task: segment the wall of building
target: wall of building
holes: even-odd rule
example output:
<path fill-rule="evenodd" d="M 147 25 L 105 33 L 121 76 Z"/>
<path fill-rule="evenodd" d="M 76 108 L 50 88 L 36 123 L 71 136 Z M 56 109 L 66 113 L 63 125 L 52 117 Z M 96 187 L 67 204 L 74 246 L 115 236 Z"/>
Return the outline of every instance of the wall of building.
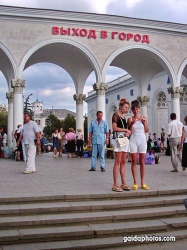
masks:
<path fill-rule="evenodd" d="M 147 91 L 147 96 L 151 99 L 148 103 L 148 107 L 147 111 L 148 115 L 149 132 L 151 135 L 155 132 L 160 138 L 161 127 L 167 130 L 167 126 L 170 121 L 169 116 L 171 112 L 171 95 L 168 94 L 167 88 L 171 86 L 171 83 L 168 84 L 168 76 L 164 71 L 158 74 L 151 80 L 149 88 Z M 106 120 L 109 126 L 109 129 L 112 129 L 112 115 L 118 108 L 119 99 L 126 98 L 130 102 L 137 99 L 139 95 L 139 90 L 136 84 L 132 78 L 127 77 L 124 76 L 109 83 L 108 82 L 109 88 L 106 92 Z M 91 91 L 88 96 L 87 100 L 88 104 L 88 123 L 90 123 L 93 118 L 93 113 L 96 114 L 96 96 L 94 91 Z M 183 101 L 181 104 L 181 115 L 178 119 L 183 122 L 184 118 L 187 114 L 187 92 L 182 93 Z M 187 85 L 187 81 L 183 76 L 182 81 L 184 86 Z M 126 116 L 126 119 L 132 115 L 130 111 Z"/>

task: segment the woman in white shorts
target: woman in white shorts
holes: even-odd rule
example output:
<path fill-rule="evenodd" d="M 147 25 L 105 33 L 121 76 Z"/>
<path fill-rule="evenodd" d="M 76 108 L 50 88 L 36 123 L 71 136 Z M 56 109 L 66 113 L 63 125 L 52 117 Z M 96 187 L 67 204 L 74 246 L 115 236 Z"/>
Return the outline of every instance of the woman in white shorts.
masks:
<path fill-rule="evenodd" d="M 145 157 L 147 149 L 147 145 L 145 132 L 147 134 L 149 130 L 147 120 L 144 116 L 140 116 L 140 107 L 139 102 L 136 100 L 131 102 L 131 109 L 134 115 L 133 117 L 128 118 L 128 127 L 131 131 L 130 144 L 130 150 L 132 161 L 131 170 L 132 168 L 132 173 L 134 181 L 134 186 L 133 184 L 132 190 L 136 190 L 138 189 L 137 178 L 137 159 L 139 153 L 140 172 L 141 182 L 141 188 L 147 190 L 150 188 L 144 183 L 145 171 Z"/>
<path fill-rule="evenodd" d="M 122 192 L 123 190 L 130 191 L 130 187 L 126 185 L 125 176 L 125 169 L 126 155 L 129 151 L 129 145 L 127 145 L 123 147 L 117 147 L 116 139 L 113 139 L 112 142 L 113 148 L 114 146 L 115 160 L 113 170 L 113 175 L 114 183 L 111 191 Z M 124 134 L 128 137 L 131 133 L 127 128 L 127 123 L 124 114 L 127 113 L 130 105 L 129 102 L 128 103 L 126 99 L 121 99 L 119 103 L 119 110 L 115 113 L 113 114 L 112 121 L 113 134 L 118 136 L 119 133 Z M 121 177 L 121 181 L 122 183 L 120 187 L 118 185 L 118 172 L 120 172 Z"/>

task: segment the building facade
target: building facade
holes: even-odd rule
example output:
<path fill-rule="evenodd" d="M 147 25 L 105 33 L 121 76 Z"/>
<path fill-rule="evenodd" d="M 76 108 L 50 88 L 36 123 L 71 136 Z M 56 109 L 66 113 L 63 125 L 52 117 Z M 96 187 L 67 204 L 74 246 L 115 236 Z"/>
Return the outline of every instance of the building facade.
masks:
<path fill-rule="evenodd" d="M 171 95 L 167 92 L 171 87 L 170 79 L 169 79 L 167 74 L 163 71 L 155 75 L 147 86 L 147 96 L 144 98 L 147 103 L 147 116 L 149 127 L 149 133 L 151 134 L 156 133 L 160 138 L 161 128 L 164 128 L 167 132 L 167 126 L 170 121 L 170 113 L 172 112 L 171 99 Z M 139 98 L 140 93 L 138 87 L 136 83 L 129 74 L 124 75 L 115 80 L 108 83 L 108 88 L 105 93 L 106 119 L 110 129 L 112 130 L 112 116 L 115 111 L 118 110 L 119 105 L 119 100 L 122 98 L 126 98 L 130 102 Z M 180 95 L 180 117 L 178 113 L 176 118 L 184 123 L 184 118 L 187 114 L 187 81 L 185 77 L 182 77 L 180 86 L 183 86 L 183 91 Z M 88 92 L 88 96 L 85 101 L 87 102 L 88 106 L 88 123 L 89 123 L 96 118 L 96 98 L 97 98 L 95 90 Z M 127 118 L 133 115 L 129 109 L 129 113 L 124 116 Z"/>
<path fill-rule="evenodd" d="M 106 77 L 109 66 L 121 68 L 130 74 L 135 83 L 134 96 L 139 96 L 142 107 L 142 114 L 148 117 L 149 105 L 154 105 L 149 101 L 149 95 L 148 86 L 155 76 L 164 71 L 166 72 L 166 80 L 169 76 L 170 82 L 169 94 L 171 98 L 171 111 L 176 113 L 180 118 L 181 105 L 180 107 L 180 94 L 184 92 L 181 83 L 182 76 L 187 77 L 187 25 L 149 20 L 99 14 L 27 8 L 0 6 L 0 31 L 1 35 L 0 42 L 0 69 L 7 81 L 7 91 L 5 94 L 8 100 L 8 145 L 12 146 L 11 134 L 16 128 L 17 124 L 23 123 L 23 88 L 27 88 L 27 83 L 23 78 L 23 71 L 32 65 L 43 62 L 47 62 L 55 64 L 61 67 L 68 72 L 75 86 L 76 91 L 73 96 L 76 107 L 76 127 L 83 128 L 83 102 L 86 96 L 82 93 L 87 79 L 93 71 L 95 74 L 95 80 L 93 83 L 93 88 L 96 92 L 95 106 L 94 109 L 103 111 L 105 118 L 108 114 L 105 109 L 107 109 L 105 92 L 109 89 L 106 83 Z M 149 119 L 155 127 L 154 118 Z"/>
<path fill-rule="evenodd" d="M 41 102 L 37 99 L 36 101 L 32 103 L 34 115 L 34 120 L 38 125 L 40 129 L 41 132 L 43 132 L 43 130 L 46 125 L 46 120 L 50 114 L 54 114 L 59 120 L 64 120 L 68 114 L 70 114 L 76 117 L 76 113 L 66 109 L 44 109 L 43 106 L 43 102 Z"/>

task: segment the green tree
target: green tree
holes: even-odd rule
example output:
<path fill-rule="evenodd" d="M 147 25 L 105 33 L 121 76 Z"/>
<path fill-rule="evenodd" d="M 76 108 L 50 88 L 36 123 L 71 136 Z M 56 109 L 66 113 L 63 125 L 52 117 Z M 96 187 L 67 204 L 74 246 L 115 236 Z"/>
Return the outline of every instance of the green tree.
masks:
<path fill-rule="evenodd" d="M 3 127 L 3 130 L 6 131 L 7 131 L 8 116 L 8 113 L 6 105 L 2 104 L 1 106 L 0 104 L 0 127 Z"/>
<path fill-rule="evenodd" d="M 32 105 L 29 101 L 29 99 L 32 94 L 29 95 L 29 96 L 25 98 L 24 107 L 24 114 L 27 113 L 29 113 L 32 121 L 34 118 L 34 113 L 32 107 Z"/>
<path fill-rule="evenodd" d="M 51 137 L 51 136 L 55 129 L 61 129 L 59 128 L 63 127 L 63 121 L 59 120 L 54 114 L 50 114 L 47 118 L 46 121 L 46 125 L 43 130 L 44 134 L 46 134 L 47 137 Z"/>
<path fill-rule="evenodd" d="M 70 114 L 67 114 L 66 118 L 63 120 L 63 128 L 65 132 L 68 132 L 69 130 L 69 128 L 74 128 L 72 129 L 76 130 L 76 120 L 74 116 Z"/>

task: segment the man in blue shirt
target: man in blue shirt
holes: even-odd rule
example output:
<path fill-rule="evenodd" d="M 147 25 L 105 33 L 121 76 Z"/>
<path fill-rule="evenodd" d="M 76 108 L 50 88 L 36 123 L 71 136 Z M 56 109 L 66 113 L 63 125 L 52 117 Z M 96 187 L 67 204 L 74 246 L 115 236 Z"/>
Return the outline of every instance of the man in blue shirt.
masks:
<path fill-rule="evenodd" d="M 105 172 L 105 144 L 108 145 L 109 141 L 109 134 L 108 125 L 106 121 L 102 120 L 103 112 L 101 111 L 97 111 L 97 119 L 92 121 L 89 128 L 89 139 L 88 143 L 90 146 L 92 141 L 92 156 L 91 169 L 88 171 L 96 171 L 96 165 L 97 157 L 99 154 L 100 160 L 100 164 L 101 172 Z"/>

